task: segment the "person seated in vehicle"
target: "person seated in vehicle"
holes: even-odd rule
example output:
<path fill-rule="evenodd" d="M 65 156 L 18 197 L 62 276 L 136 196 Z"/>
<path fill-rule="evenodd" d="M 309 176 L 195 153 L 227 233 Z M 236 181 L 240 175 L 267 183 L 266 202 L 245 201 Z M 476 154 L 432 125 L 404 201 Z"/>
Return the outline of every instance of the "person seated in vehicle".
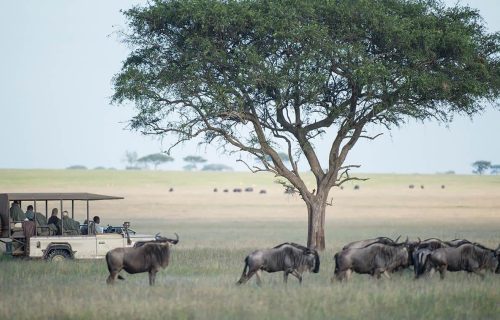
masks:
<path fill-rule="evenodd" d="M 68 216 L 68 212 L 67 211 L 63 211 L 62 225 L 64 234 L 71 235 L 79 235 L 81 234 L 80 230 L 80 226 L 79 222 L 74 220 Z"/>
<path fill-rule="evenodd" d="M 93 221 L 92 220 L 89 224 L 88 231 L 90 235 L 100 234 L 104 233 L 104 232 L 103 228 L 99 225 L 100 223 L 100 217 L 98 216 L 94 216 Z"/>
<path fill-rule="evenodd" d="M 13 220 L 11 221 L 17 222 L 24 221 L 26 218 L 26 216 L 22 209 L 21 210 L 20 202 L 16 200 L 15 202 L 14 200 L 10 208 L 10 218 Z"/>
<path fill-rule="evenodd" d="M 57 230 L 57 225 L 53 224 L 49 225 L 47 219 L 44 215 L 39 212 L 34 212 L 34 221 L 36 225 L 37 231 L 37 235 L 42 235 L 44 236 L 49 235 L 53 235 L 57 234 L 58 228 Z"/>
<path fill-rule="evenodd" d="M 52 231 L 56 231 L 54 232 L 59 235 L 61 234 L 60 225 L 60 220 L 58 216 L 58 209 L 53 207 L 51 215 L 47 223 L 49 227 Z"/>
<path fill-rule="evenodd" d="M 33 205 L 28 205 L 27 210 L 25 214 L 26 218 L 31 221 L 33 221 L 35 216 L 34 209 Z"/>
<path fill-rule="evenodd" d="M 80 226 L 80 230 L 82 235 L 86 235 L 88 234 L 88 230 L 89 224 L 88 226 L 88 221 L 86 218 L 83 223 L 84 224 Z"/>

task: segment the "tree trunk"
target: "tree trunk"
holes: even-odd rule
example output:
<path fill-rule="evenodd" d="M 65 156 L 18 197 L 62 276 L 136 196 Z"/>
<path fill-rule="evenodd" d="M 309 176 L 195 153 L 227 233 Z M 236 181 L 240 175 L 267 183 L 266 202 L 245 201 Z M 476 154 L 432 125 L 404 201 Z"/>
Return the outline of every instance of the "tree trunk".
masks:
<path fill-rule="evenodd" d="M 325 234 L 324 230 L 325 220 L 325 212 L 326 206 L 325 201 L 321 198 L 317 198 L 311 203 L 307 203 L 308 213 L 308 234 L 307 247 L 321 251 L 325 249 Z"/>

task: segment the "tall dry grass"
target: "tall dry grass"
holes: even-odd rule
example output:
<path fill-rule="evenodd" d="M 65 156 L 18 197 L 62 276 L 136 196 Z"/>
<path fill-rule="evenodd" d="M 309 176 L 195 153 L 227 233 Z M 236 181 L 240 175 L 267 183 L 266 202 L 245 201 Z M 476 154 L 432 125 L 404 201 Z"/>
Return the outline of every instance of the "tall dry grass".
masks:
<path fill-rule="evenodd" d="M 177 231 L 182 241 L 173 248 L 171 266 L 158 274 L 156 287 L 149 287 L 146 274 L 124 275 L 127 280 L 109 288 L 105 283 L 107 269 L 104 261 L 73 261 L 57 264 L 36 261 L 0 258 L 0 319 L 97 319 L 367 319 L 497 319 L 499 313 L 500 289 L 500 275 L 487 274 L 485 279 L 462 273 L 449 273 L 444 281 L 435 278 L 414 281 L 410 270 L 379 281 L 357 274 L 349 283 L 329 283 L 333 270 L 333 254 L 347 242 L 382 235 L 416 238 L 439 237 L 444 239 L 467 238 L 495 248 L 500 241 L 500 177 L 424 175 L 374 175 L 355 192 L 350 184 L 343 190 L 332 190 L 333 206 L 327 208 L 327 250 L 321 253 L 321 269 L 319 274 L 306 274 L 302 287 L 291 277 L 288 286 L 282 284 L 282 274 L 264 274 L 264 287 L 258 288 L 253 280 L 241 287 L 234 286 L 243 268 L 243 258 L 254 249 L 270 247 L 285 241 L 304 243 L 306 236 L 306 220 L 304 203 L 298 196 L 286 196 L 270 175 L 254 175 L 247 173 L 208 173 L 36 170 L 0 170 L 0 190 L 7 192 L 90 192 L 125 196 L 125 200 L 91 203 L 91 214 L 99 214 L 103 223 L 120 224 L 125 220 L 133 222 L 131 227 L 143 232 L 171 235 Z M 247 187 L 267 190 L 267 194 L 221 192 L 222 188 Z M 77 203 L 76 215 L 84 213 L 85 207 Z M 415 184 L 417 189 L 409 190 L 408 184 Z M 60 204 L 49 203 L 49 209 Z"/>

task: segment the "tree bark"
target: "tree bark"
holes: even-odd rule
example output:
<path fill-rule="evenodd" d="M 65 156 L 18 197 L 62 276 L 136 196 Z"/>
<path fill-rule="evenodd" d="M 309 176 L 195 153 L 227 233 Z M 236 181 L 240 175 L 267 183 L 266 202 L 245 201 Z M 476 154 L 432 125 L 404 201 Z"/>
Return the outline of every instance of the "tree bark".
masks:
<path fill-rule="evenodd" d="M 325 201 L 321 198 L 317 198 L 311 203 L 307 203 L 308 215 L 308 237 L 307 244 L 308 248 L 314 249 L 322 252 L 325 248 L 325 213 L 326 205 Z"/>

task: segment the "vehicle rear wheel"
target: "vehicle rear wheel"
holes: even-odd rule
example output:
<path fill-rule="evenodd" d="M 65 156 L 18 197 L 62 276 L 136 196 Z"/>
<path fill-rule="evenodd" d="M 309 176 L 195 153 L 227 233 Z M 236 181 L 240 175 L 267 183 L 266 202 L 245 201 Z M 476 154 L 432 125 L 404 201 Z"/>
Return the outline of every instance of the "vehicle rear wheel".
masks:
<path fill-rule="evenodd" d="M 70 259 L 70 255 L 66 250 L 56 249 L 50 252 L 47 257 L 47 260 L 55 262 L 62 261 L 69 259 Z"/>

